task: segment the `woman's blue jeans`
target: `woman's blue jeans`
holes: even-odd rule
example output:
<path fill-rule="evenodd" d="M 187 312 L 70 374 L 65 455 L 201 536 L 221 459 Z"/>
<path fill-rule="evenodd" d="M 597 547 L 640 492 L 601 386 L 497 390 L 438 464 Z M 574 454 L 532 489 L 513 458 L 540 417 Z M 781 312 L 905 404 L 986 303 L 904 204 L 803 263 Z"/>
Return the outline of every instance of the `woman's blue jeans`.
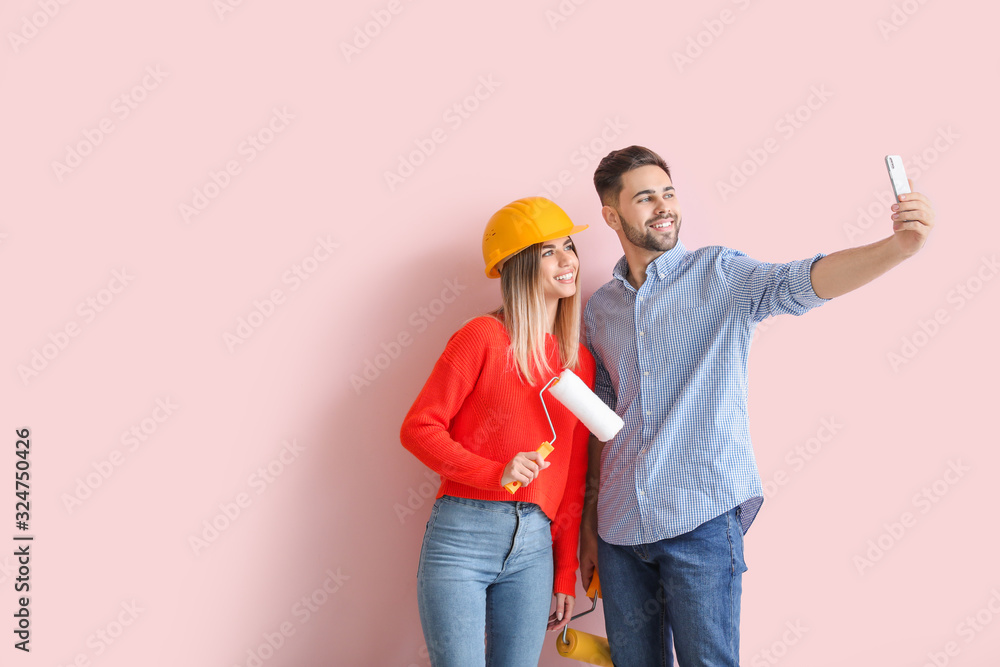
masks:
<path fill-rule="evenodd" d="M 537 664 L 544 641 L 553 588 L 553 567 L 550 521 L 537 504 L 512 501 L 486 501 L 444 496 L 435 502 L 425 532 L 418 569 L 418 600 L 422 627 L 433 667 L 520 667 Z"/>

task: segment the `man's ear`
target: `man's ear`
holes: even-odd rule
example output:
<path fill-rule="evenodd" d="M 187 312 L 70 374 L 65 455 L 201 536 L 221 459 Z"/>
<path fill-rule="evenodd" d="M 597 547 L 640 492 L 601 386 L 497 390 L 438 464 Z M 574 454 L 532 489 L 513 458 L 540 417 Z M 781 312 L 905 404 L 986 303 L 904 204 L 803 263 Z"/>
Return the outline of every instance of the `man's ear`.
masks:
<path fill-rule="evenodd" d="M 605 205 L 602 209 L 602 215 L 607 225 L 612 229 L 620 232 L 622 224 L 617 212 L 613 207 Z"/>

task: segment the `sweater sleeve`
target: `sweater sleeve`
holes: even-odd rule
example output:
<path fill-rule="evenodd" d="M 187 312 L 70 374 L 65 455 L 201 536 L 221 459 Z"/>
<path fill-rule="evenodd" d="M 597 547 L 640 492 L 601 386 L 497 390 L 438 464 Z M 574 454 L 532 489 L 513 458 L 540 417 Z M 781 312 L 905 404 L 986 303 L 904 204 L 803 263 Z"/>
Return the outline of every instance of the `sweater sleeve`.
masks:
<path fill-rule="evenodd" d="M 587 465 L 587 450 L 589 438 L 589 431 L 582 423 L 578 423 L 573 436 L 573 449 L 564 494 L 552 524 L 554 571 L 554 593 L 576 596 L 577 570 L 579 566 L 578 555 L 579 532 L 583 506 L 585 477 Z"/>
<path fill-rule="evenodd" d="M 488 323 L 476 322 L 486 318 L 477 318 L 454 334 L 433 369 L 430 376 L 403 421 L 400 436 L 402 445 L 426 465 L 444 478 L 481 489 L 498 490 L 505 465 L 473 453 L 452 438 L 449 429 L 453 419 L 473 389 L 485 363 L 489 344 Z"/>
<path fill-rule="evenodd" d="M 579 566 L 578 555 L 579 532 L 584 498 L 585 480 L 588 462 L 589 430 L 582 422 L 578 422 L 573 434 L 571 459 L 563 497 L 552 525 L 554 569 L 554 593 L 561 593 L 576 596 L 577 570 Z M 580 370 L 581 378 L 590 389 L 594 388 L 595 374 L 594 361 L 589 353 L 581 348 L 581 363 Z"/>

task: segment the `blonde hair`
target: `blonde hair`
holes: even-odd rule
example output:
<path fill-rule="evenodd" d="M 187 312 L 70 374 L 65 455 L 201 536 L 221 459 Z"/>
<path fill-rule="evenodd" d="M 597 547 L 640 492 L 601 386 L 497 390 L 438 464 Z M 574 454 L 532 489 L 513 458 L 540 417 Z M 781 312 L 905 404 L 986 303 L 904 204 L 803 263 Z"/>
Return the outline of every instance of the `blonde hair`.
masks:
<path fill-rule="evenodd" d="M 547 313 L 540 277 L 541 243 L 535 243 L 505 260 L 501 273 L 502 306 L 490 314 L 502 321 L 511 341 L 509 351 L 515 368 L 529 385 L 534 385 L 536 373 L 546 381 L 555 373 L 546 360 L 545 344 Z M 579 365 L 579 352 L 581 307 L 582 302 L 578 268 L 575 275 L 576 292 L 573 296 L 559 299 L 553 329 L 559 350 L 559 361 L 564 367 L 576 370 Z"/>

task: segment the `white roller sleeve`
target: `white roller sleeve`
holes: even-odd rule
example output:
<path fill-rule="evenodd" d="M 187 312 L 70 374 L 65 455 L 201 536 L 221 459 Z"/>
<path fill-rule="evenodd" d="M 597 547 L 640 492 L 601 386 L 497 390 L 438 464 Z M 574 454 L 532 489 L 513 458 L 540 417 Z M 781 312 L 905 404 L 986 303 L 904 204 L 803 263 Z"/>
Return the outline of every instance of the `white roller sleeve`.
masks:
<path fill-rule="evenodd" d="M 622 419 L 588 388 L 584 382 L 569 369 L 565 369 L 560 376 L 559 382 L 550 387 L 549 392 L 568 409 L 600 440 L 604 442 L 611 440 L 624 425 Z"/>

